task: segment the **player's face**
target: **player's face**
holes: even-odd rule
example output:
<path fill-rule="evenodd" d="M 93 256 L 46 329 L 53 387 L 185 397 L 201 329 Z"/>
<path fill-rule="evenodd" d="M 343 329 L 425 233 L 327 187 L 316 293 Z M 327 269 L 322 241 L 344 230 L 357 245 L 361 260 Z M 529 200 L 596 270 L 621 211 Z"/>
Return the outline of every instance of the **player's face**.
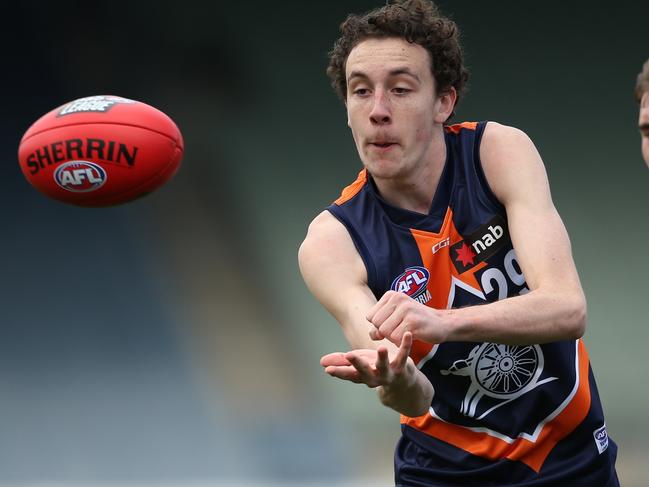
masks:
<path fill-rule="evenodd" d="M 649 91 L 646 91 L 641 99 L 639 121 L 639 127 L 641 135 L 642 145 L 642 151 L 643 157 L 648 167 L 649 167 Z"/>
<path fill-rule="evenodd" d="M 413 174 L 417 167 L 431 161 L 433 135 L 450 114 L 449 101 L 437 96 L 434 78 L 431 72 L 431 62 L 429 54 L 422 46 L 397 38 L 366 39 L 354 47 L 348 57 L 346 65 L 347 94 L 346 101 L 348 120 L 359 154 L 365 166 L 375 178 L 401 178 Z"/>

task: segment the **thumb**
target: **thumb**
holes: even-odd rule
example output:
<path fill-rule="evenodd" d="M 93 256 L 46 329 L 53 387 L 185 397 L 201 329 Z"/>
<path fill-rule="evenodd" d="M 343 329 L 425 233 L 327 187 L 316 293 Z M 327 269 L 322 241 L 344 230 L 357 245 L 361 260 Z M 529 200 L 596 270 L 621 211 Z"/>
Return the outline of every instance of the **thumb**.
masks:
<path fill-rule="evenodd" d="M 384 339 L 383 335 L 381 334 L 377 328 L 371 328 L 369 332 L 369 335 L 372 340 L 379 341 Z"/>

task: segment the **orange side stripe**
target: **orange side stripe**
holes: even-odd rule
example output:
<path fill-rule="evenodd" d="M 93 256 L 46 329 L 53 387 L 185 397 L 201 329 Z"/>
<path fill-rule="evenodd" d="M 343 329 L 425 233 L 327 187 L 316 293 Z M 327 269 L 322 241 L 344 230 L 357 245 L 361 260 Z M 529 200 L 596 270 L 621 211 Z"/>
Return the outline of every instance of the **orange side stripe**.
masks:
<path fill-rule="evenodd" d="M 538 473 L 548 455 L 558 442 L 567 436 L 583 421 L 589 410 L 591 400 L 588 375 L 589 361 L 588 354 L 583 341 L 579 340 L 578 348 L 579 360 L 579 385 L 575 395 L 565 409 L 556 417 L 548 423 L 544 425 L 535 443 L 523 438 L 518 438 L 511 444 L 486 433 L 478 432 L 456 425 L 444 422 L 429 415 L 425 415 L 418 418 L 401 417 L 401 422 L 475 455 L 494 461 L 504 458 L 523 462 Z"/>
<path fill-rule="evenodd" d="M 344 188 L 339 198 L 333 202 L 335 205 L 341 205 L 355 196 L 362 188 L 366 184 L 367 180 L 367 174 L 366 169 L 362 169 L 359 173 L 356 181 Z"/>
<path fill-rule="evenodd" d="M 585 418 L 590 408 L 591 400 L 589 382 L 589 356 L 584 343 L 580 338 L 578 347 L 579 361 L 579 386 L 577 392 L 568 405 L 561 413 L 544 427 L 537 439 L 536 448 L 528 448 L 515 451 L 508 455 L 509 459 L 522 461 L 538 472 L 548 455 L 558 442 L 572 432 Z"/>

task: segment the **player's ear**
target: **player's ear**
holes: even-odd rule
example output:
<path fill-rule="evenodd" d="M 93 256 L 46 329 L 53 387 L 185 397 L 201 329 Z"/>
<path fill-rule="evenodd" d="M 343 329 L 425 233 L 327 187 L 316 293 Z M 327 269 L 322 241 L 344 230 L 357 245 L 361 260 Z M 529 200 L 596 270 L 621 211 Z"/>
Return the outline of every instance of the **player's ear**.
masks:
<path fill-rule="evenodd" d="M 347 108 L 347 103 L 345 100 L 345 106 L 347 117 L 347 124 L 350 129 L 351 127 L 351 123 L 349 115 L 348 106 Z"/>
<path fill-rule="evenodd" d="M 444 123 L 450 117 L 453 112 L 457 99 L 457 92 L 454 87 L 450 87 L 449 89 L 439 94 L 435 102 L 438 105 L 437 108 L 434 120 L 438 123 Z"/>

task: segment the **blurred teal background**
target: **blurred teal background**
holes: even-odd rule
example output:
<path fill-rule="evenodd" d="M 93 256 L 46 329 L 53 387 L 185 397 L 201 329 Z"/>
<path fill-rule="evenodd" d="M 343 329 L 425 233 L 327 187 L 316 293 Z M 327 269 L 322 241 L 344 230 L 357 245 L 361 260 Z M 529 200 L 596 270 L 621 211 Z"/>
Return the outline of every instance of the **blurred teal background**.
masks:
<path fill-rule="evenodd" d="M 324 74 L 328 52 L 348 11 L 362 12 L 379 4 L 371 1 L 261 2 L 116 2 L 36 2 L 7 4 L 1 36 L 3 105 L 0 134 L 2 152 L 0 322 L 0 485 L 66 485 L 383 486 L 392 484 L 392 450 L 399 432 L 398 415 L 381 407 L 370 389 L 331 380 L 319 368 L 320 355 L 347 347 L 337 325 L 306 291 L 297 268 L 296 253 L 310 220 L 353 180 L 360 166 L 341 105 Z M 446 0 L 438 3 L 460 26 L 471 76 L 469 93 L 459 106 L 457 120 L 494 120 L 522 128 L 533 138 L 545 160 L 556 204 L 572 238 L 573 252 L 589 302 L 589 325 L 585 336 L 607 417 L 609 432 L 620 446 L 618 467 L 623 486 L 647 485 L 649 374 L 648 262 L 649 173 L 642 162 L 633 89 L 636 76 L 649 53 L 649 2 L 619 1 L 599 9 L 591 3 Z M 28 185 L 19 170 L 16 154 L 21 135 L 40 115 L 72 99 L 96 94 L 116 94 L 146 102 L 168 113 L 183 130 L 187 150 L 181 171 L 166 187 L 141 200 L 115 208 L 83 209 L 48 200 Z"/>

